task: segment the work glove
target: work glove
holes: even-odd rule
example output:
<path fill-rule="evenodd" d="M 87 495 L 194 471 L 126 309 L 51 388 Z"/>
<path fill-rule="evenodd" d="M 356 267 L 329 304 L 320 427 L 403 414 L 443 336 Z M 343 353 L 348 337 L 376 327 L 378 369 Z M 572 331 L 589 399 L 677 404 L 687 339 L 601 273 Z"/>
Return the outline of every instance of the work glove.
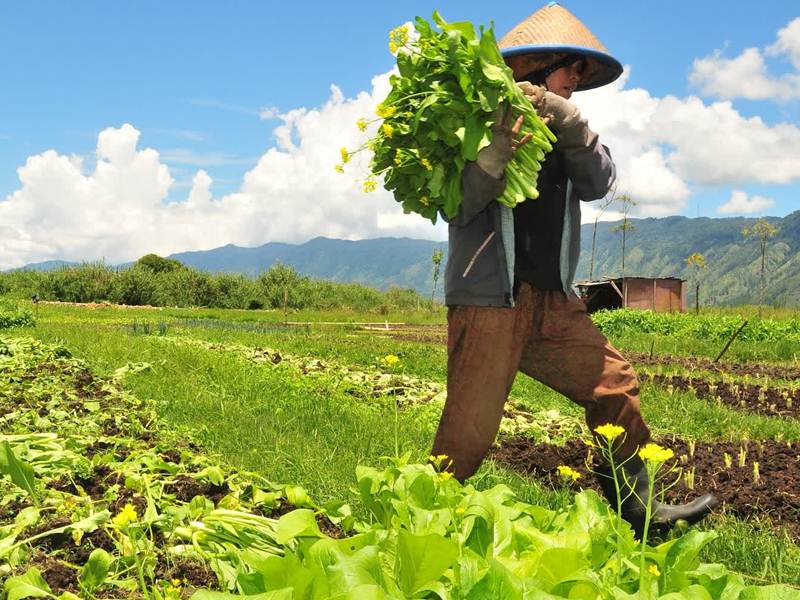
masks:
<path fill-rule="evenodd" d="M 576 131 L 581 125 L 586 126 L 586 121 L 582 119 L 578 108 L 568 100 L 547 90 L 542 86 L 537 86 L 527 82 L 518 82 L 518 85 L 525 95 L 531 102 L 538 114 L 557 134 L 560 141 L 574 142 L 581 137 L 580 132 Z"/>
<path fill-rule="evenodd" d="M 518 141 L 513 138 L 518 134 L 524 118 L 520 115 L 512 126 L 513 110 L 510 104 L 503 104 L 496 109 L 494 117 L 494 123 L 491 128 L 492 132 L 492 142 L 478 153 L 476 161 L 479 167 L 494 178 L 499 179 L 503 176 L 506 166 L 513 156 L 514 150 L 524 144 L 532 138 L 529 133 Z"/>

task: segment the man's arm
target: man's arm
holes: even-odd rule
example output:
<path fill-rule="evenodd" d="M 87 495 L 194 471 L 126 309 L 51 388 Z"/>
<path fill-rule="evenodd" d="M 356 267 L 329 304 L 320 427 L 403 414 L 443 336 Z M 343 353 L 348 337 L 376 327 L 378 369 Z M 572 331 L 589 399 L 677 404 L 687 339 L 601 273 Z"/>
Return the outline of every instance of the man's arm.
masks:
<path fill-rule="evenodd" d="M 502 195 L 506 185 L 505 175 L 499 178 L 493 177 L 486 172 L 475 162 L 468 162 L 463 170 L 461 179 L 463 198 L 458 212 L 449 222 L 455 225 L 462 226 L 466 225 L 492 202 Z"/>
<path fill-rule="evenodd" d="M 560 151 L 565 158 L 567 174 L 580 198 L 587 201 L 604 197 L 615 181 L 616 173 L 614 164 L 607 147 L 600 144 L 598 135 L 589 128 L 587 120 L 581 117 L 579 109 L 568 100 L 544 89 L 522 81 L 519 86 L 532 103 L 538 112 L 556 131 L 558 139 L 553 148 Z"/>

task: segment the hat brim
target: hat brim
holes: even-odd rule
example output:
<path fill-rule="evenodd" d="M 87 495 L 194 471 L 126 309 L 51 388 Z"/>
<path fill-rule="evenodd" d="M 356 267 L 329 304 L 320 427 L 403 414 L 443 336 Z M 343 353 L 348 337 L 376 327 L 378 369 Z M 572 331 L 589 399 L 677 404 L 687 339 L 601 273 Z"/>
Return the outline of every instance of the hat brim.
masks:
<path fill-rule="evenodd" d="M 563 45 L 528 45 L 526 46 L 516 46 L 501 48 L 501 53 L 504 58 L 523 55 L 538 55 L 571 54 L 579 55 L 590 61 L 593 73 L 586 79 L 582 78 L 575 91 L 582 91 L 607 85 L 617 79 L 623 73 L 623 67 L 620 62 L 608 54 L 595 49 L 583 46 Z"/>

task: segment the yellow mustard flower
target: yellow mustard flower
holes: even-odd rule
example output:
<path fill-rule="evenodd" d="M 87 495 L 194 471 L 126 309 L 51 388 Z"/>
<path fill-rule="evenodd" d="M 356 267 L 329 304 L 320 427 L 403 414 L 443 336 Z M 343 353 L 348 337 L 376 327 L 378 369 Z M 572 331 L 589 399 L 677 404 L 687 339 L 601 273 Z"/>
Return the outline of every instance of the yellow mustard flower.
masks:
<path fill-rule="evenodd" d="M 648 567 L 648 571 L 652 574 L 657 577 L 661 575 L 661 573 L 658 568 L 656 564 L 652 564 Z"/>
<path fill-rule="evenodd" d="M 560 476 L 566 479 L 570 480 L 575 481 L 580 478 L 580 473 L 579 473 L 568 466 L 562 465 L 557 467 Z"/>
<path fill-rule="evenodd" d="M 340 153 L 342 160 L 343 164 L 349 162 L 350 158 L 350 154 L 348 152 L 346 148 L 342 147 L 341 149 L 340 147 Z"/>
<path fill-rule="evenodd" d="M 391 138 L 393 136 L 394 130 L 393 126 L 385 123 L 382 126 L 382 130 L 384 134 L 387 138 Z"/>
<path fill-rule="evenodd" d="M 642 460 L 658 463 L 664 462 L 674 457 L 674 452 L 670 449 L 662 447 L 654 443 L 649 443 L 639 451 L 639 455 Z"/>
<path fill-rule="evenodd" d="M 138 518 L 135 507 L 128 502 L 123 508 L 112 520 L 113 524 L 120 528 L 136 521 Z"/>
<path fill-rule="evenodd" d="M 403 160 L 399 154 L 396 154 L 393 160 L 395 166 L 399 166 L 402 164 Z"/>
<path fill-rule="evenodd" d="M 388 118 L 392 116 L 396 113 L 396 107 L 392 106 L 387 106 L 383 104 L 379 104 L 377 107 L 376 112 L 377 115 L 382 118 Z"/>
<path fill-rule="evenodd" d="M 344 169 L 342 164 L 337 164 L 335 167 L 336 172 L 339 173 L 344 173 Z"/>
<path fill-rule="evenodd" d="M 441 480 L 446 481 L 452 478 L 452 473 L 448 471 L 443 471 L 439 473 Z"/>
<path fill-rule="evenodd" d="M 391 367 L 399 363 L 400 361 L 399 357 L 393 354 L 390 354 L 385 356 L 380 359 L 381 364 Z"/>
<path fill-rule="evenodd" d="M 623 427 L 608 423 L 597 427 L 593 430 L 608 441 L 612 441 L 621 435 L 625 433 L 625 431 Z"/>
<path fill-rule="evenodd" d="M 377 183 L 375 180 L 369 179 L 364 181 L 363 186 L 363 192 L 365 193 L 369 193 L 375 191 L 377 188 Z"/>
<path fill-rule="evenodd" d="M 427 158 L 422 158 L 421 160 L 421 164 L 426 168 L 426 170 L 430 171 L 434 170 L 431 164 Z"/>
<path fill-rule="evenodd" d="M 367 119 L 361 118 L 356 122 L 357 126 L 360 131 L 365 131 L 368 125 Z"/>
<path fill-rule="evenodd" d="M 455 509 L 455 513 L 459 515 L 460 515 L 464 514 L 465 510 L 465 508 L 463 507 L 458 507 Z"/>
<path fill-rule="evenodd" d="M 405 24 L 392 30 L 389 35 L 389 48 L 391 53 L 394 54 L 403 46 L 408 42 L 408 27 Z"/>
<path fill-rule="evenodd" d="M 426 195 L 419 198 L 420 205 L 421 204 L 424 206 L 428 206 L 430 202 Z"/>

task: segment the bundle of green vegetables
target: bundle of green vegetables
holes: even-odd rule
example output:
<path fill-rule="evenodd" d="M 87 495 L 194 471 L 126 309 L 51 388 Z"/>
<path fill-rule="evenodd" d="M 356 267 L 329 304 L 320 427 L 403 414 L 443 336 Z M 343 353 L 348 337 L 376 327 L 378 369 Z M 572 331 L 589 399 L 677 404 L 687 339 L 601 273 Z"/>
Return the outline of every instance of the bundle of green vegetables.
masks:
<path fill-rule="evenodd" d="M 411 40 L 406 26 L 393 30 L 390 35 L 390 49 L 396 54 L 399 73 L 390 78 L 392 89 L 376 112 L 383 121 L 376 135 L 367 145 L 375 153 L 371 163 L 372 177 L 384 177 L 385 189 L 392 191 L 406 213 L 415 212 L 435 222 L 440 209 L 449 218 L 455 216 L 462 201 L 461 174 L 467 161 L 475 161 L 479 151 L 491 142 L 492 126 L 506 104 L 511 103 L 515 117 L 523 114 L 524 120 L 520 134 L 531 133 L 533 137 L 529 143 L 518 148 L 506 170 L 507 185 L 499 202 L 512 207 L 528 198 L 538 198 L 536 182 L 540 164 L 556 139 L 515 82 L 512 72 L 501 56 L 492 28 L 481 28 L 479 36 L 470 22 L 446 23 L 436 11 L 432 17 L 439 30 L 418 16 L 414 24 L 418 38 Z M 373 178 L 365 184 L 365 192 L 376 186 Z"/>

